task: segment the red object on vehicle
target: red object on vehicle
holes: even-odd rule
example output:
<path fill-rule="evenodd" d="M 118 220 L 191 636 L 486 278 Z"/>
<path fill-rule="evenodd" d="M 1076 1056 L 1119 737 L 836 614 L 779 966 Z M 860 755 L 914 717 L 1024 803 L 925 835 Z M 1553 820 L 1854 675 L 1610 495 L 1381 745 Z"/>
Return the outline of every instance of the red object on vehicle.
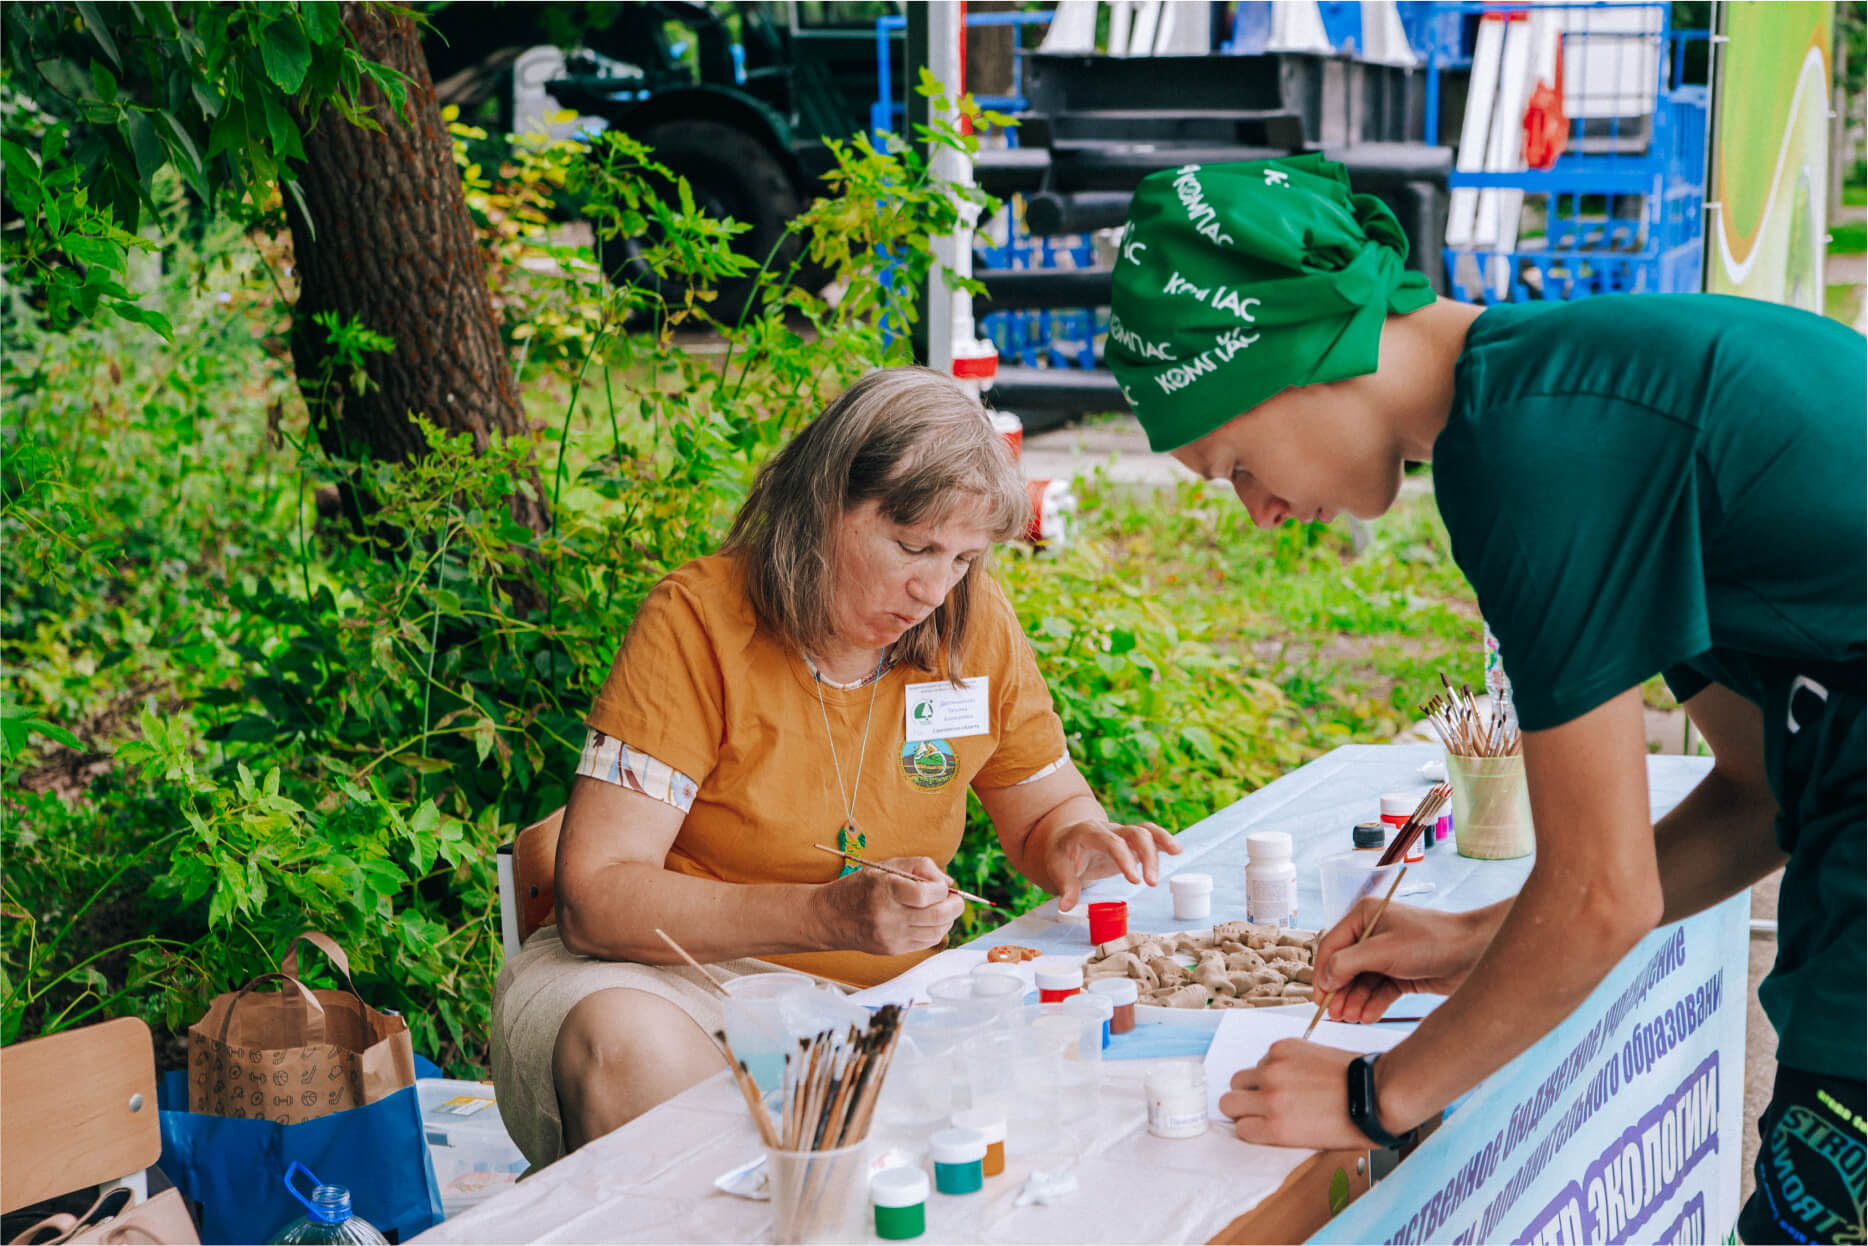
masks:
<path fill-rule="evenodd" d="M 1088 907 L 1089 937 L 1091 944 L 1101 944 L 1121 937 L 1127 933 L 1127 902 L 1114 901 L 1091 903 Z"/>
<path fill-rule="evenodd" d="M 1528 99 L 1523 121 L 1525 132 L 1523 154 L 1528 169 L 1549 170 L 1566 150 L 1570 131 L 1569 121 L 1564 111 L 1563 80 L 1563 53 L 1560 44 L 1557 51 L 1554 86 L 1539 80 Z"/>

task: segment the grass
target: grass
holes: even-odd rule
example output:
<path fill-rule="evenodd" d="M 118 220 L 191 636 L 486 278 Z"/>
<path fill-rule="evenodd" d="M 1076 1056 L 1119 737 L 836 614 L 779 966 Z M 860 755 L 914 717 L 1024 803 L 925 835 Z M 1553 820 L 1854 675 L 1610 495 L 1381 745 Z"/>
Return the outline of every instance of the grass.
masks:
<path fill-rule="evenodd" d="M 1868 253 L 1868 222 L 1857 220 L 1833 224 L 1830 230 L 1827 250 L 1830 255 L 1850 255 Z"/>
<path fill-rule="evenodd" d="M 1852 326 L 1860 313 L 1863 301 L 1864 287 L 1846 283 L 1828 285 L 1825 290 L 1824 313 L 1830 318 Z"/>
<path fill-rule="evenodd" d="M 1237 654 L 1249 675 L 1277 684 L 1302 716 L 1305 735 L 1318 754 L 1339 743 L 1384 741 L 1413 724 L 1416 705 L 1438 687 L 1438 674 L 1479 685 L 1482 667 L 1481 623 L 1474 595 L 1455 564 L 1431 492 L 1411 487 L 1373 527 L 1372 540 L 1360 555 L 1352 554 L 1348 524 L 1291 525 L 1271 533 L 1257 530 L 1229 490 L 1202 482 L 1170 490 L 1118 489 L 1092 480 L 1084 485 L 1084 539 L 1099 543 L 1110 560 L 1110 572 L 1132 591 L 1156 599 L 1171 616 L 1221 610 L 1226 616 L 1215 642 Z"/>
<path fill-rule="evenodd" d="M 1844 186 L 1842 194 L 1842 201 L 1845 206 L 1868 206 L 1868 184 L 1852 182 Z"/>

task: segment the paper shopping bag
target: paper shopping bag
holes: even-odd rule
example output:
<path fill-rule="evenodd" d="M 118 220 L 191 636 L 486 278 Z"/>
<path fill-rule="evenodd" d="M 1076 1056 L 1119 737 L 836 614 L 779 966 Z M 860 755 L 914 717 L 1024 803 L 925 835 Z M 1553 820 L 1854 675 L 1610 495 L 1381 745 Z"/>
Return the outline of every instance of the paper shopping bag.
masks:
<path fill-rule="evenodd" d="M 297 937 L 282 963 L 282 972 L 259 975 L 237 991 L 215 997 L 205 1015 L 189 1029 L 189 1110 L 196 1113 L 292 1124 L 372 1103 L 415 1083 L 413 1056 L 407 1025 L 400 1017 L 371 1008 L 356 993 L 345 954 L 323 933 L 307 932 Z M 342 974 L 350 990 L 313 990 L 297 978 L 298 942 L 316 944 Z M 274 980 L 283 984 L 283 990 L 260 992 L 254 988 Z"/>

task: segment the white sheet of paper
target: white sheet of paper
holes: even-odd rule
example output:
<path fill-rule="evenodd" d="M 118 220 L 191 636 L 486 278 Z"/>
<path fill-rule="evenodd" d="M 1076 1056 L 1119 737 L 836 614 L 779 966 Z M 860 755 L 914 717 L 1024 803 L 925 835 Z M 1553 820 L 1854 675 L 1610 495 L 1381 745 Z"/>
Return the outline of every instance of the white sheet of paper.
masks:
<path fill-rule="evenodd" d="M 1205 1058 L 1209 1117 L 1215 1120 L 1229 1120 L 1219 1109 L 1219 1098 L 1230 1089 L 1231 1078 L 1236 1071 L 1257 1065 L 1273 1043 L 1285 1038 L 1301 1038 L 1309 1021 L 1310 1011 L 1301 1016 L 1264 1009 L 1238 1009 L 1225 1011 Z M 1317 1044 L 1360 1053 L 1386 1051 L 1413 1031 L 1413 1026 L 1390 1023 L 1363 1025 L 1324 1020 L 1320 1022 L 1311 1040 Z"/>

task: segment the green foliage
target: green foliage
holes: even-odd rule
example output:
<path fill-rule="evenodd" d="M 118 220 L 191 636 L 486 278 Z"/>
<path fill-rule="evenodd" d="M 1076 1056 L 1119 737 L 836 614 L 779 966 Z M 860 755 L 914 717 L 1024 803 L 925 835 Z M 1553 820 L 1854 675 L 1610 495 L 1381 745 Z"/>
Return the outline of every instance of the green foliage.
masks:
<path fill-rule="evenodd" d="M 8 280 L 36 290 L 54 329 L 92 318 L 101 306 L 168 336 L 170 329 L 160 315 L 144 310 L 126 284 L 129 252 L 154 245 L 136 235 L 143 218 L 157 209 L 151 191 L 159 171 L 173 167 L 199 202 L 250 215 L 277 189 L 297 193 L 286 162 L 305 159 L 299 122 L 330 104 L 350 124 L 375 125 L 355 102 L 366 80 L 400 108 L 406 84 L 400 75 L 361 57 L 349 43 L 334 3 L 215 2 L 98 4 L 51 2 L 0 7 L 5 87 L 15 104 L 0 111 L 6 199 L 21 221 L 0 235 L 0 259 Z"/>
<path fill-rule="evenodd" d="M 612 134 L 595 151 L 547 144 L 463 173 L 539 443 L 474 444 L 423 425 L 430 452 L 403 465 L 338 462 L 318 448 L 280 339 L 281 305 L 257 246 L 228 220 L 184 239 L 185 206 L 159 188 L 166 266 L 149 280 L 148 308 L 173 325 L 175 347 L 118 318 L 73 327 L 11 294 L 0 374 L 0 571 L 9 590 L 0 602 L 0 1039 L 129 1011 L 173 1035 L 217 993 L 269 968 L 299 929 L 321 927 L 346 945 L 365 996 L 408 1017 L 418 1046 L 461 1074 L 482 1071 L 498 948 L 494 848 L 563 802 L 589 704 L 642 597 L 665 572 L 716 548 L 759 463 L 834 392 L 871 367 L 904 360 L 911 307 L 886 278 L 888 266 L 925 273 L 931 234 L 949 228 L 961 209 L 916 153 L 854 141 L 838 148 L 834 190 L 794 223 L 809 259 L 832 269 L 834 298 L 798 290 L 767 260 L 764 299 L 736 325 L 715 324 L 707 284 L 739 269 L 730 227 L 683 210 L 649 151 Z M 1390 735 L 1439 668 L 1475 660 L 1477 625 L 1429 506 L 1384 520 L 1368 553 L 1350 561 L 1340 528 L 1257 533 L 1235 502 L 1197 486 L 1161 496 L 1087 482 L 1081 538 L 1053 553 L 1005 552 L 998 565 L 1056 695 L 1074 755 L 1115 814 L 1183 827 L 1334 743 Z M 591 248 L 551 238 L 548 203 L 603 204 L 599 229 L 642 230 L 641 262 L 684 292 L 678 302 L 601 281 Z M 1022 908 L 1035 900 L 976 817 L 954 871 L 963 884 Z M 555 527 L 539 536 L 510 520 L 507 503 L 540 455 Z M 385 341 L 335 318 L 328 379 L 343 379 Z M 319 514 L 318 493 L 345 481 L 375 501 L 370 532 Z M 972 139 L 937 125 L 933 141 L 963 147 Z M 692 349 L 697 326 L 720 350 Z"/>
<path fill-rule="evenodd" d="M 507 341 L 538 361 L 532 411 L 545 417 L 555 528 L 541 538 L 507 517 L 536 447 L 516 439 L 480 447 L 422 424 L 430 451 L 408 464 L 336 462 L 317 447 L 277 338 L 279 311 L 257 251 L 230 222 L 212 226 L 199 248 L 174 240 L 150 301 L 188 346 L 152 348 L 127 325 L 96 321 L 75 331 L 15 299 L 0 386 L 8 411 L 0 485 L 0 567 L 11 590 L 0 607 L 0 790 L 6 921 L 0 928 L 0 1023 L 7 1034 L 43 1032 L 101 1013 L 137 1012 L 171 1032 L 198 1015 L 212 995 L 269 968 L 298 929 L 323 928 L 346 945 L 366 995 L 408 1016 L 418 1048 L 465 1072 L 482 1066 L 498 950 L 493 861 L 497 844 L 563 802 L 587 707 L 642 596 L 665 571 L 716 547 L 757 466 L 832 390 L 907 349 L 883 335 L 885 243 L 925 254 L 928 231 L 951 224 L 954 209 L 916 157 L 846 152 L 840 195 L 794 226 L 845 292 L 836 303 L 778 285 L 760 312 L 723 332 L 731 358 L 686 352 L 675 331 L 708 321 L 708 283 L 746 263 L 729 249 L 736 225 L 702 219 L 683 187 L 667 200 L 654 191 L 665 174 L 638 144 L 614 134 L 591 156 L 572 146 L 519 156 L 474 186 L 490 252 L 510 258 Z M 645 288 L 603 284 L 589 250 L 549 242 L 543 213 L 506 213 L 514 198 L 549 193 L 605 206 L 611 230 L 654 226 L 642 260 L 687 293 L 670 307 Z M 317 519 L 316 492 L 342 480 L 374 500 L 370 533 Z M 337 344 L 324 381 L 348 376 L 387 341 L 333 318 L 322 326 Z M 518 583 L 543 587 L 542 609 L 514 604 Z M 548 308 L 556 322 L 515 323 Z M 385 547 L 377 532 L 413 534 Z"/>

